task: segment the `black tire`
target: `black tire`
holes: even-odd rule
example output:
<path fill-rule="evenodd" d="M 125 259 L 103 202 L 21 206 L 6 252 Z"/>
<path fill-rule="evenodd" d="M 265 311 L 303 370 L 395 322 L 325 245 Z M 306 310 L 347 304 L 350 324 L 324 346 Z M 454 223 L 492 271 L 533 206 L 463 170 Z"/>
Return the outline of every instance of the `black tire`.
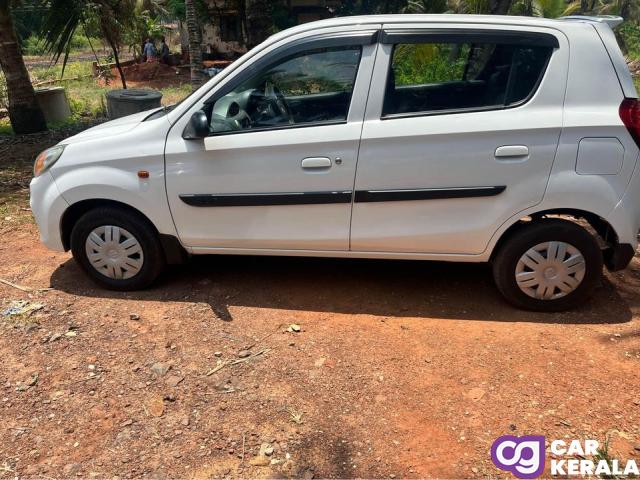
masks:
<path fill-rule="evenodd" d="M 536 311 L 554 312 L 572 309 L 587 300 L 593 290 L 601 282 L 603 267 L 603 259 L 602 252 L 594 236 L 578 225 L 569 221 L 552 218 L 525 225 L 511 235 L 500 247 L 493 261 L 493 276 L 498 289 L 508 302 L 519 308 Z M 552 241 L 564 242 L 576 248 L 582 255 L 585 261 L 585 271 L 583 279 L 574 290 L 563 297 L 545 300 L 531 297 L 521 290 L 516 280 L 516 268 L 521 257 L 530 249 L 542 243 Z"/>
<path fill-rule="evenodd" d="M 89 211 L 80 217 L 74 226 L 71 233 L 71 250 L 75 259 L 92 280 L 100 286 L 111 290 L 126 291 L 139 290 L 147 287 L 153 283 L 164 269 L 165 261 L 164 253 L 156 231 L 147 219 L 127 209 L 114 207 L 101 207 Z M 94 229 L 108 225 L 114 226 L 125 229 L 135 237 L 142 248 L 143 258 L 142 268 L 132 277 L 125 279 L 110 278 L 93 267 L 86 253 L 85 244 L 88 236 Z"/>

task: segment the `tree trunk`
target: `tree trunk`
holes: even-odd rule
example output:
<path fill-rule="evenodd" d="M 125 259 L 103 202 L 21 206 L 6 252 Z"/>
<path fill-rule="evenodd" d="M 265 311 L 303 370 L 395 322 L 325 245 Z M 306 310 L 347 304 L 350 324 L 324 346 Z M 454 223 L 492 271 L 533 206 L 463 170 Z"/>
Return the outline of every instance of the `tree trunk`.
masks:
<path fill-rule="evenodd" d="M 185 15 L 186 19 L 189 43 L 189 52 L 191 67 L 191 83 L 194 90 L 201 86 L 205 81 L 204 73 L 202 70 L 202 53 L 201 44 L 202 44 L 200 27 L 196 15 L 194 0 L 185 0 Z"/>
<path fill-rule="evenodd" d="M 107 35 L 106 39 L 110 46 L 114 55 L 114 60 L 115 64 L 120 76 L 123 89 L 127 89 L 127 86 L 124 72 L 120 63 L 119 54 L 118 48 L 114 41 Z"/>
<path fill-rule="evenodd" d="M 6 78 L 8 94 L 8 108 L 11 125 L 16 134 L 32 133 L 47 130 L 46 121 L 37 101 L 17 40 L 9 9 L 9 0 L 0 0 L 0 66 Z"/>
<path fill-rule="evenodd" d="M 630 0 L 626 0 L 621 2 L 619 14 L 622 18 L 626 21 L 630 20 L 631 5 L 631 1 Z"/>

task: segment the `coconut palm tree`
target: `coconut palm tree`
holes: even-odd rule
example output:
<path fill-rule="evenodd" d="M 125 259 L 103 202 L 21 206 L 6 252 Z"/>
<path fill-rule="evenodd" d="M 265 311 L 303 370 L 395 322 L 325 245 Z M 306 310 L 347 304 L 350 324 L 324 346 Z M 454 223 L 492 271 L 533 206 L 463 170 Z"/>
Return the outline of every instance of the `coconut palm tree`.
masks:
<path fill-rule="evenodd" d="M 199 87 L 204 83 L 205 79 L 204 73 L 202 70 L 202 43 L 200 26 L 196 14 L 196 8 L 194 0 L 185 0 L 185 15 L 187 27 L 191 68 L 191 83 L 193 90 Z"/>
<path fill-rule="evenodd" d="M 16 134 L 32 133 L 47 130 L 47 125 L 43 114 L 38 104 L 33 87 L 22 56 L 15 32 L 10 10 L 10 0 L 0 0 L 0 66 L 6 78 L 8 98 L 8 108 L 11 125 Z"/>
<path fill-rule="evenodd" d="M 120 50 L 124 31 L 130 27 L 135 18 L 136 0 L 42 0 L 42 3 L 49 7 L 43 25 L 44 47 L 53 54 L 53 59 L 57 62 L 62 55 L 63 59 L 63 74 L 67 61 L 72 38 L 77 29 L 86 26 L 90 19 L 96 21 L 103 37 L 109 45 L 112 51 L 115 63 L 120 75 L 123 88 L 127 88 L 125 76 L 120 63 Z"/>

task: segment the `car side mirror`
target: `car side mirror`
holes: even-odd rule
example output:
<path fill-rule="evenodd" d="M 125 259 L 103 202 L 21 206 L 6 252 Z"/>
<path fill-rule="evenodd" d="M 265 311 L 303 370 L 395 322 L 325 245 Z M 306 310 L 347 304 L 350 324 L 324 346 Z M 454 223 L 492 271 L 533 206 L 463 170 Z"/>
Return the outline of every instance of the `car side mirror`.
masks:
<path fill-rule="evenodd" d="M 182 135 L 183 139 L 188 140 L 205 138 L 210 134 L 209 121 L 205 112 L 201 110 L 194 112 Z"/>

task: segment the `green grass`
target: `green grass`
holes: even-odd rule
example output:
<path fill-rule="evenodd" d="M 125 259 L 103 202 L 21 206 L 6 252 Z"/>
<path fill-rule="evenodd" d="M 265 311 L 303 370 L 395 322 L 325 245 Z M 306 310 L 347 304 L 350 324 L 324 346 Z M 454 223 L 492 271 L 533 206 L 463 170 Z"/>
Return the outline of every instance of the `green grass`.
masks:
<path fill-rule="evenodd" d="M 63 65 L 61 60 L 59 63 L 46 67 L 33 67 L 28 69 L 32 80 L 35 83 L 50 80 L 60 79 L 62 75 L 62 71 Z M 68 79 L 78 77 L 88 76 L 92 75 L 92 61 L 86 61 L 84 62 L 68 62 L 64 70 L 64 78 Z"/>
<path fill-rule="evenodd" d="M 164 105 L 171 105 L 177 103 L 191 93 L 191 88 L 190 84 L 184 84 L 177 87 L 167 87 L 160 90 L 163 94 L 162 103 Z"/>
<path fill-rule="evenodd" d="M 0 119 L 0 135 L 13 135 L 13 131 L 10 123 L 8 118 L 4 118 L 6 119 Z"/>
<path fill-rule="evenodd" d="M 4 194 L 0 192 L 0 224 L 5 224 L 9 222 L 16 224 L 36 223 L 30 211 L 27 207 L 28 203 L 28 194 L 26 190 L 23 191 L 18 193 Z"/>

